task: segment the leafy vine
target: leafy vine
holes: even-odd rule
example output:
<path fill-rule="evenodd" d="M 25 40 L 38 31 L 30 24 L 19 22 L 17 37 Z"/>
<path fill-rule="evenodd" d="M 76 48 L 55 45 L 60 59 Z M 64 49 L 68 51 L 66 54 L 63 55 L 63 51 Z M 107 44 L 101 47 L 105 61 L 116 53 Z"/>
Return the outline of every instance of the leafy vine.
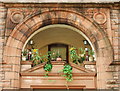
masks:
<path fill-rule="evenodd" d="M 64 67 L 64 69 L 62 70 L 64 74 L 63 76 L 66 77 L 66 81 L 72 81 L 73 80 L 72 75 L 72 68 L 69 64 L 65 64 Z"/>
<path fill-rule="evenodd" d="M 44 66 L 44 70 L 46 71 L 45 76 L 48 77 L 48 73 L 52 70 L 52 65 L 50 61 L 48 61 Z"/>

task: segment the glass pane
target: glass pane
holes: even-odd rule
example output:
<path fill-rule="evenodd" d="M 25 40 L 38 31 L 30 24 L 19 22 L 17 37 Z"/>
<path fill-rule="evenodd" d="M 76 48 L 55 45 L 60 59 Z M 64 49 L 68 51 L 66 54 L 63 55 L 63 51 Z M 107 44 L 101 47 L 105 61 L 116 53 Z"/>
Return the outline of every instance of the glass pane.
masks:
<path fill-rule="evenodd" d="M 62 59 L 63 60 L 67 60 L 67 45 L 61 44 L 52 44 L 49 46 L 50 50 L 50 51 L 54 52 L 56 54 L 60 54 L 60 55 Z"/>
<path fill-rule="evenodd" d="M 52 48 L 51 46 L 51 51 L 56 52 L 54 53 L 59 53 L 61 55 L 62 59 L 62 60 L 66 60 L 66 47 L 64 46 L 53 46 Z"/>

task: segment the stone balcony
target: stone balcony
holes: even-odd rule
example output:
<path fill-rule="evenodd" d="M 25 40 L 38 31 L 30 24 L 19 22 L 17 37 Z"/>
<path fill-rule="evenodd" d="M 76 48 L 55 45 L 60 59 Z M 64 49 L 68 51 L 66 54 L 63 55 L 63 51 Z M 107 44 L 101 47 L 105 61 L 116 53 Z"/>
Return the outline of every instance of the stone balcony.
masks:
<path fill-rule="evenodd" d="M 48 73 L 48 77 L 45 77 L 45 72 L 43 68 L 45 63 L 40 64 L 31 68 L 28 66 L 29 65 L 31 65 L 31 63 L 29 62 L 26 63 L 28 64 L 26 67 L 27 69 L 23 71 L 22 70 L 20 74 L 21 78 L 21 88 L 30 88 L 37 89 L 35 88 L 42 89 L 47 89 L 49 87 L 50 87 L 49 89 L 56 89 L 54 88 L 58 89 L 60 88 L 63 89 L 76 89 L 74 88 L 79 89 L 96 89 L 96 82 L 95 84 L 96 76 L 96 72 L 90 70 L 83 67 L 84 66 L 79 66 L 75 64 L 71 63 L 69 64 L 72 66 L 73 70 L 72 72 L 73 76 L 73 81 L 69 82 L 68 83 L 65 79 L 66 78 L 62 76 L 61 77 L 62 73 L 58 72 L 63 69 L 65 62 L 61 61 L 57 62 L 58 61 L 53 61 L 52 63 L 53 67 L 51 72 Z M 23 61 L 22 65 L 26 65 Z M 67 86 L 69 87 L 66 87 L 66 82 L 67 82 Z M 24 66 L 23 68 L 25 68 Z"/>

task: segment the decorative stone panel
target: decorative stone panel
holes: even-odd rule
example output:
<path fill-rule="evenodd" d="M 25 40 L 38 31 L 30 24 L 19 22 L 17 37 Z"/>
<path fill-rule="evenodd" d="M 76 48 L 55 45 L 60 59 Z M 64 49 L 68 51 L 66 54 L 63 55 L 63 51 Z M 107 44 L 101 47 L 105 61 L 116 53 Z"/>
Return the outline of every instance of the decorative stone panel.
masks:
<path fill-rule="evenodd" d="M 93 17 L 95 21 L 99 24 L 104 24 L 106 21 L 106 15 L 104 13 L 98 12 L 99 13 L 95 13 Z"/>
<path fill-rule="evenodd" d="M 17 11 L 16 11 L 12 13 L 11 16 L 11 21 L 14 23 L 19 23 L 23 21 L 24 17 L 25 16 L 21 13 L 23 12 Z"/>

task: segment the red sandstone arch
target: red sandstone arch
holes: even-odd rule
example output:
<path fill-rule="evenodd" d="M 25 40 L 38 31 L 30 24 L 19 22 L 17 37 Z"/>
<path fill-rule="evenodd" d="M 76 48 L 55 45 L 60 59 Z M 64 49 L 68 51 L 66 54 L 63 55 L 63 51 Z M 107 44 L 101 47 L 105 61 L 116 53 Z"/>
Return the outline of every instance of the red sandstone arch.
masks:
<path fill-rule="evenodd" d="M 106 69 L 112 61 L 113 59 L 113 51 L 110 43 L 108 38 L 107 37 L 105 33 L 94 21 L 89 19 L 85 17 L 81 14 L 73 12 L 68 11 L 54 10 L 56 11 L 43 12 L 45 13 L 35 15 L 25 20 L 20 24 L 17 25 L 14 29 L 10 35 L 10 36 L 7 41 L 4 53 L 4 59 L 6 62 L 7 63 L 11 63 L 15 65 L 19 65 L 20 66 L 21 55 L 21 51 L 25 42 L 31 34 L 40 28 L 48 25 L 55 24 L 64 24 L 72 26 L 80 30 L 81 31 L 89 38 L 93 45 L 95 49 L 97 56 L 97 64 L 96 62 L 97 68 L 97 75 L 98 73 L 97 79 L 97 83 L 102 84 L 104 85 L 98 85 L 98 88 L 106 88 L 105 85 L 106 78 L 101 76 L 104 75 L 109 75 L 106 73 Z M 14 69 L 13 68 L 13 72 L 18 72 L 19 74 L 19 68 L 18 70 Z M 109 78 L 112 76 L 110 75 L 107 77 Z M 16 78 L 19 79 L 19 76 Z"/>

